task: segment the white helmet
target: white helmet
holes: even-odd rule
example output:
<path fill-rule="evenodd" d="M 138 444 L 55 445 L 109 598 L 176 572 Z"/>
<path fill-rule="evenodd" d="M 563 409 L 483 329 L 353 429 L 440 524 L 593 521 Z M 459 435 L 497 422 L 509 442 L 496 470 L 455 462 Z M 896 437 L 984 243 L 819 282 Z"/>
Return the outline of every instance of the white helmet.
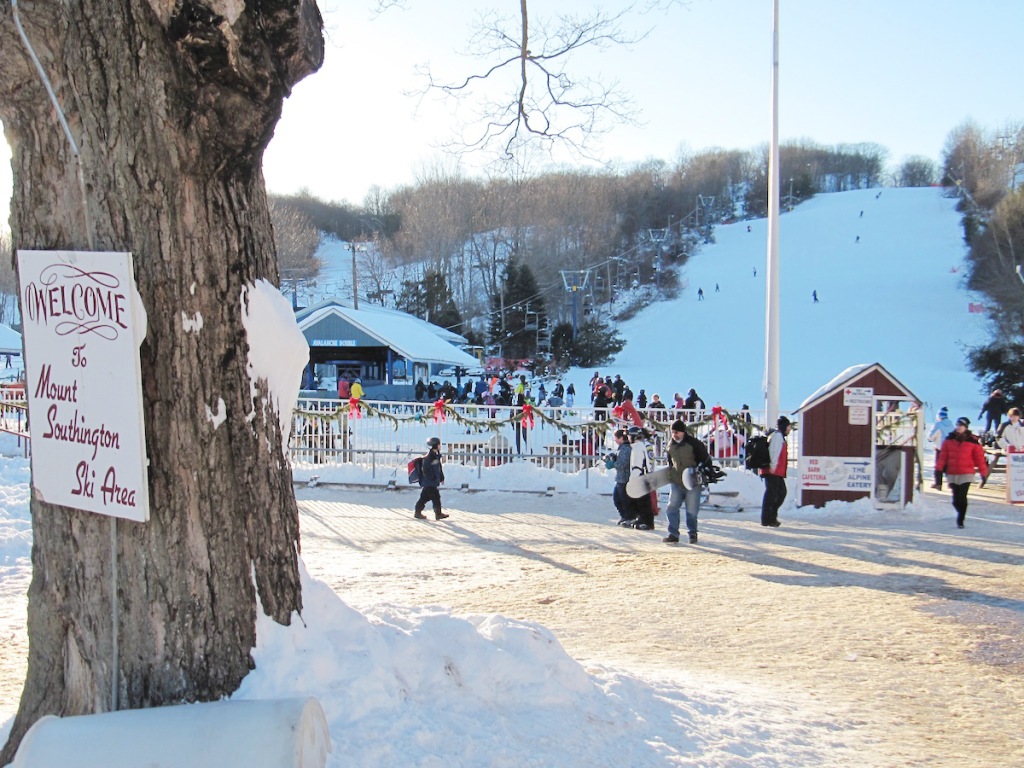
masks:
<path fill-rule="evenodd" d="M 696 467 L 688 467 L 682 471 L 682 479 L 684 487 L 688 490 L 696 489 L 702 487 L 702 478 L 700 473 Z"/>

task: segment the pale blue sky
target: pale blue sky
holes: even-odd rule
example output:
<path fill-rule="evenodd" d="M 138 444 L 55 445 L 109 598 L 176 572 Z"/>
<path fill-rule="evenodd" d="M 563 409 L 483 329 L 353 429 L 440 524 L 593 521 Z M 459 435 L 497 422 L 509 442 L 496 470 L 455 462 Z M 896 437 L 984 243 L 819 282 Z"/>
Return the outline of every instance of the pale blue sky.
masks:
<path fill-rule="evenodd" d="M 783 141 L 804 137 L 819 143 L 875 142 L 888 147 L 893 164 L 914 153 L 938 160 L 948 132 L 968 118 L 994 133 L 1009 122 L 1024 120 L 1024 89 L 1017 52 L 1024 25 L 1024 4 L 1018 0 L 865 0 L 780 0 L 780 135 Z M 360 203 L 372 184 L 386 189 L 411 182 L 442 155 L 436 147 L 453 129 L 453 107 L 408 95 L 418 84 L 414 66 L 429 63 L 439 72 L 465 72 L 471 63 L 462 56 L 474 17 L 464 9 L 494 7 L 517 13 L 516 0 L 405 0 L 405 5 L 371 20 L 372 0 L 328 0 L 320 2 L 329 35 L 325 67 L 296 86 L 263 163 L 270 191 L 286 193 L 306 188 L 323 199 Z M 628 164 L 651 157 L 674 161 L 681 149 L 696 150 L 714 146 L 747 150 L 769 140 L 772 0 L 690 0 L 666 10 L 630 17 L 629 29 L 653 29 L 646 39 L 628 49 L 613 49 L 579 63 L 595 75 L 617 79 L 635 101 L 642 126 L 617 126 L 602 142 L 602 158 Z M 531 0 L 530 12 L 535 25 L 555 10 L 586 12 L 596 4 L 579 0 Z M 7 147 L 0 163 L 0 215 L 4 222 L 11 183 Z M 607 0 L 605 8 L 621 8 L 619 1 Z"/>
<path fill-rule="evenodd" d="M 805 137 L 824 144 L 870 141 L 889 147 L 893 163 L 914 153 L 938 160 L 949 131 L 969 117 L 992 131 L 1024 117 L 1024 91 L 1017 52 L 1024 25 L 1024 4 L 1015 0 L 983 0 L 968 4 L 955 0 L 780 0 L 780 135 L 783 140 Z M 321 197 L 359 202 L 374 182 L 385 188 L 413 181 L 416 172 L 438 154 L 431 146 L 451 129 L 451 105 L 419 104 L 401 92 L 414 86 L 413 66 L 426 61 L 442 69 L 461 66 L 453 51 L 464 48 L 470 21 L 458 0 L 405 0 L 409 10 L 389 12 L 370 23 L 366 1 L 322 4 L 332 34 L 324 69 L 296 87 L 264 162 L 271 191 L 290 192 L 305 186 Z M 691 0 L 668 10 L 633 18 L 633 29 L 654 28 L 646 39 L 629 49 L 608 50 L 592 63 L 603 76 L 617 78 L 636 101 L 643 126 L 621 126 L 604 140 L 604 157 L 629 163 L 651 157 L 673 161 L 682 146 L 692 150 L 715 146 L 744 149 L 769 141 L 772 0 Z M 538 22 L 553 9 L 587 11 L 594 3 L 571 0 L 531 0 L 531 17 Z M 474 5 L 518 10 L 515 0 L 489 0 Z"/>

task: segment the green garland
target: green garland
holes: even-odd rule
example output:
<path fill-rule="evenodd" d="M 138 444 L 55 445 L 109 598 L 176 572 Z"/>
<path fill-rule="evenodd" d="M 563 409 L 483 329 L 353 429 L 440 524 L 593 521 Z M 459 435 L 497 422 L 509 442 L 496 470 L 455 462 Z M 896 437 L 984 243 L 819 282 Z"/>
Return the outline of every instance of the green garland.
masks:
<path fill-rule="evenodd" d="M 376 418 L 389 422 L 397 432 L 401 423 L 415 422 L 422 424 L 432 420 L 434 415 L 439 412 L 444 421 L 450 420 L 477 433 L 488 432 L 498 433 L 504 427 L 524 420 L 524 407 L 514 406 L 512 414 L 504 418 L 474 418 L 464 414 L 447 402 L 438 411 L 436 404 L 427 405 L 424 411 L 407 416 L 397 416 L 362 401 L 355 403 L 350 401 L 330 411 L 315 411 L 296 408 L 294 414 L 309 419 L 324 422 L 339 421 L 343 418 Z M 633 425 L 624 419 L 614 416 L 604 419 L 572 424 L 553 418 L 540 407 L 531 405 L 530 413 L 535 420 L 552 427 L 565 435 L 581 432 L 596 432 L 602 441 L 610 430 Z M 755 428 L 764 431 L 763 427 L 735 417 L 722 408 L 720 414 L 735 432 L 749 436 Z M 668 438 L 672 423 L 643 418 L 643 425 L 651 432 Z M 715 417 L 713 413 L 699 420 L 687 423 L 691 432 L 714 424 Z M 487 411 L 511 406 L 472 405 L 467 408 L 476 411 Z M 577 411 L 565 411 L 567 416 L 577 416 Z M 357 410 L 359 415 L 352 415 Z"/>

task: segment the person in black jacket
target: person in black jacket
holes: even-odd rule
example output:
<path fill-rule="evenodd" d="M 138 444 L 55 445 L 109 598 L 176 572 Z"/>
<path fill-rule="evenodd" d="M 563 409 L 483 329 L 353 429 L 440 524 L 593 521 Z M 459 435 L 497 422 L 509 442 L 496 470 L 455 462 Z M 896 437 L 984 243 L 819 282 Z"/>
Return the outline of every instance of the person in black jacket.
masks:
<path fill-rule="evenodd" d="M 444 482 L 444 476 L 440 448 L 441 442 L 438 437 L 432 437 L 427 441 L 428 451 L 420 460 L 419 483 L 422 489 L 420 496 L 415 505 L 414 517 L 418 519 L 426 519 L 423 510 L 429 501 L 432 505 L 436 521 L 450 517 L 442 511 L 441 500 L 438 486 Z"/>
<path fill-rule="evenodd" d="M 984 432 L 990 432 L 994 423 L 997 430 L 1000 425 L 1001 419 L 1007 408 L 1006 401 L 1003 394 L 1000 389 L 995 389 L 981 407 L 978 418 L 984 417 L 986 421 Z"/>
<path fill-rule="evenodd" d="M 684 402 L 684 406 L 686 410 L 701 411 L 706 407 L 704 402 L 693 388 L 690 388 Z"/>
<path fill-rule="evenodd" d="M 607 387 L 601 387 L 596 392 L 593 403 L 594 411 L 594 417 L 596 420 L 603 421 L 607 419 L 607 409 L 610 403 L 609 395 L 610 391 Z"/>

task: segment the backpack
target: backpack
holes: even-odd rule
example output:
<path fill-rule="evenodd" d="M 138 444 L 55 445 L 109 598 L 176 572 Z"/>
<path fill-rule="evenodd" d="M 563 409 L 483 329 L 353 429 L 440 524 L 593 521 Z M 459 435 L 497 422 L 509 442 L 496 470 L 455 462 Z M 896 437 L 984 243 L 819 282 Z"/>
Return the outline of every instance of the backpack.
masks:
<path fill-rule="evenodd" d="M 755 471 L 769 467 L 771 462 L 770 458 L 769 441 L 770 431 L 769 433 L 752 437 L 747 440 L 746 445 L 746 452 L 745 467 L 749 470 Z"/>
<path fill-rule="evenodd" d="M 420 481 L 422 474 L 422 457 L 419 457 L 408 462 L 407 468 L 408 470 L 408 480 L 410 484 L 415 484 Z"/>

